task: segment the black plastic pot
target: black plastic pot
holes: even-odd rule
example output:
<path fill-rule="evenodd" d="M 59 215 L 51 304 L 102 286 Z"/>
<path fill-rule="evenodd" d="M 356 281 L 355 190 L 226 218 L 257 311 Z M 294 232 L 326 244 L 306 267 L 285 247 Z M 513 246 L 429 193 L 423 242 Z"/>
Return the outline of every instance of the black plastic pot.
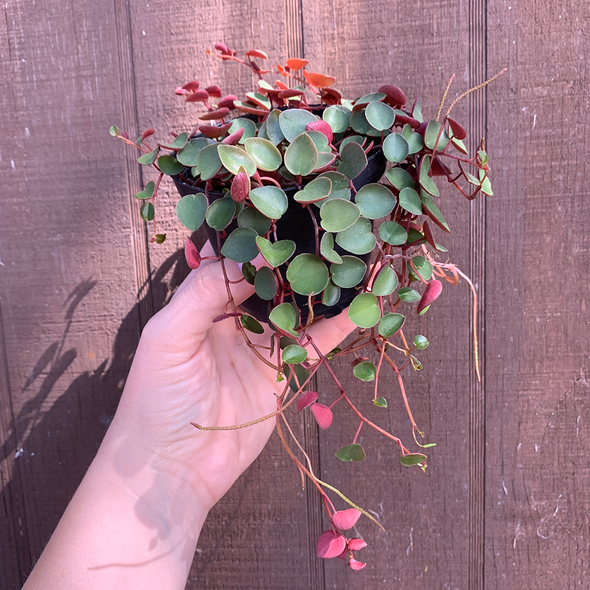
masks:
<path fill-rule="evenodd" d="M 276 222 L 278 240 L 288 239 L 296 242 L 296 250 L 294 256 L 304 253 L 315 253 L 315 238 L 314 225 L 310 215 L 310 209 L 314 214 L 319 225 L 319 208 L 314 206 L 304 207 L 292 198 L 297 191 L 296 188 L 284 190 L 289 199 L 289 210 Z M 382 177 L 386 167 L 386 159 L 380 148 L 369 154 L 367 168 L 352 182 L 357 190 L 367 184 L 377 182 Z M 314 312 L 315 316 L 333 317 L 348 307 L 358 292 L 355 288 L 342 288 L 339 302 L 335 305 L 329 307 L 320 303 L 314 305 Z M 268 322 L 269 302 L 261 299 L 256 294 L 241 304 L 242 309 L 260 321 Z M 203 188 L 191 184 L 182 178 L 190 176 L 188 167 L 183 174 L 173 177 L 177 190 L 181 196 L 205 192 Z M 301 312 L 301 321 L 305 323 L 307 316 L 307 296 L 295 295 L 296 302 Z M 217 232 L 208 226 L 205 222 L 204 226 L 209 239 L 217 254 Z M 209 192 L 208 197 L 210 203 L 226 195 L 220 192 Z M 235 219 L 225 230 L 228 235 L 238 226 Z M 340 254 L 349 254 L 336 244 L 334 249 Z M 358 256 L 368 264 L 371 254 Z"/>

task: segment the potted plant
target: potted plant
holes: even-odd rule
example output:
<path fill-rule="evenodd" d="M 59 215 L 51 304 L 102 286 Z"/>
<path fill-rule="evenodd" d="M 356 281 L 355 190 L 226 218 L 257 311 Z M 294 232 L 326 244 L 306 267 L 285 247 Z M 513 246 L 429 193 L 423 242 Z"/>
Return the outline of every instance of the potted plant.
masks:
<path fill-rule="evenodd" d="M 334 77 L 307 70 L 308 60 L 291 59 L 276 68 L 282 79 L 271 84 L 263 77 L 272 72 L 258 64 L 268 56 L 260 50 L 247 51 L 243 58 L 220 42 L 210 54 L 224 61 L 244 64 L 259 79 L 256 88 L 241 101 L 234 95 L 223 95 L 218 86 L 201 87 L 196 80 L 176 89 L 177 94 L 203 107 L 193 129 L 153 144 L 154 129 L 148 129 L 134 142 L 115 126 L 110 133 L 143 152 L 137 162 L 156 169 L 158 177 L 137 194 L 143 219 L 154 223 L 152 242 L 164 242 L 165 236 L 157 231 L 155 203 L 161 181 L 167 175 L 173 179 L 181 196 L 175 209 L 179 220 L 190 232 L 204 225 L 218 258 L 242 263 L 243 279 L 253 284 L 257 293 L 238 309 L 232 299 L 229 279 L 227 311 L 215 321 L 233 321 L 255 355 L 275 370 L 284 387 L 275 413 L 261 419 L 275 418 L 278 433 L 289 455 L 320 493 L 332 526 L 318 538 L 317 555 L 324 558 L 341 557 L 355 570 L 365 566 L 352 555 L 367 544 L 362 540 L 345 536 L 362 514 L 380 526 L 370 514 L 312 472 L 302 447 L 295 439 L 299 459 L 283 430 L 289 408 L 312 412 L 320 428 L 330 428 L 334 405 L 342 401 L 359 419 L 358 431 L 336 454 L 341 461 L 363 461 L 366 450 L 357 442 L 363 424 L 376 429 L 399 446 L 402 465 L 426 468 L 428 444 L 418 442 L 423 435 L 412 416 L 404 388 L 402 371 L 423 369 L 416 355 L 429 344 L 423 335 L 410 336 L 403 330 L 407 314 L 427 314 L 446 283 L 456 284 L 462 276 L 476 293 L 470 281 L 454 264 L 438 260 L 446 249 L 436 240 L 436 233 L 451 231 L 440 210 L 441 195 L 434 178 L 444 179 L 470 200 L 480 193 L 491 195 L 488 159 L 483 140 L 472 158 L 465 147 L 466 130 L 449 115 L 457 101 L 498 77 L 460 95 L 441 117 L 448 84 L 436 118 L 424 118 L 419 98 L 410 105 L 402 89 L 387 83 L 351 101 L 334 88 Z M 378 391 L 379 373 L 390 369 L 398 382 L 419 452 L 411 452 L 400 439 L 368 419 L 356 407 L 333 370 L 331 360 L 352 354 L 351 370 L 358 380 L 374 383 L 373 404 L 387 408 L 387 401 Z M 316 318 L 345 312 L 360 331 L 348 345 L 323 355 L 307 331 Z M 319 369 L 328 371 L 340 394 L 328 403 L 320 403 L 318 392 L 309 390 L 309 382 Z M 189 267 L 198 268 L 202 258 L 189 237 L 184 248 Z M 270 334 L 265 357 L 247 335 L 265 333 Z M 351 507 L 337 511 L 326 490 L 337 496 Z M 258 269 L 251 262 L 261 254 L 266 264 Z M 193 424 L 202 431 L 223 428 Z M 237 424 L 225 428 L 238 429 L 250 424 Z"/>

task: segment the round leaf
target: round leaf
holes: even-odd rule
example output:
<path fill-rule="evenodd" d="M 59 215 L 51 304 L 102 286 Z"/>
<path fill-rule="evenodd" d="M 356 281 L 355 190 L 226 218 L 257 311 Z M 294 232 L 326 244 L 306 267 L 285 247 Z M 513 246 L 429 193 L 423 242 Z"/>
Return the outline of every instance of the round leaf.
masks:
<path fill-rule="evenodd" d="M 294 199 L 298 202 L 303 203 L 309 203 L 321 201 L 325 199 L 330 195 L 332 188 L 332 181 L 327 177 L 319 177 L 306 184 L 303 190 L 299 191 L 294 195 Z"/>
<path fill-rule="evenodd" d="M 260 170 L 267 171 L 272 171 L 277 170 L 283 163 L 281 152 L 275 147 L 271 141 L 258 137 L 247 138 L 245 142 L 245 149 Z"/>
<path fill-rule="evenodd" d="M 280 126 L 279 119 L 281 112 L 279 109 L 273 109 L 269 115 L 266 121 L 266 133 L 269 139 L 275 146 L 282 142 L 285 138 L 282 131 Z"/>
<path fill-rule="evenodd" d="M 304 362 L 307 358 L 307 353 L 306 349 L 298 345 L 289 345 L 282 351 L 282 359 L 284 363 L 289 364 L 298 364 Z"/>
<path fill-rule="evenodd" d="M 321 225 L 327 232 L 340 232 L 352 226 L 360 216 L 360 209 L 353 203 L 343 199 L 328 199 L 320 208 Z"/>
<path fill-rule="evenodd" d="M 421 256 L 414 256 L 412 259 L 412 263 L 416 269 L 417 273 L 426 281 L 428 281 L 431 279 L 433 272 L 433 268 L 431 263 L 425 258 Z"/>
<path fill-rule="evenodd" d="M 385 398 L 381 397 L 376 397 L 373 402 L 375 406 L 387 408 L 388 406 L 387 401 Z"/>
<path fill-rule="evenodd" d="M 418 215 L 422 215 L 422 209 L 420 197 L 418 193 L 412 188 L 405 188 L 400 191 L 399 198 L 399 203 L 402 208 L 408 211 L 413 214 Z"/>
<path fill-rule="evenodd" d="M 309 111 L 302 109 L 288 109 L 279 113 L 279 123 L 280 129 L 287 141 L 291 143 L 295 140 L 295 138 L 305 131 L 305 127 L 307 124 L 318 120 L 318 118 Z M 269 137 L 272 142 L 272 138 L 269 133 Z M 268 124 L 267 126 L 267 134 L 268 132 Z"/>
<path fill-rule="evenodd" d="M 342 264 L 332 264 L 330 268 L 331 274 L 331 278 L 335 285 L 344 288 L 351 288 L 356 286 L 361 283 L 365 275 L 367 266 L 363 261 L 355 256 L 342 256 Z"/>
<path fill-rule="evenodd" d="M 311 407 L 311 410 L 320 428 L 325 429 L 329 428 L 332 422 L 333 418 L 332 411 L 328 407 L 318 403 L 314 403 Z"/>
<path fill-rule="evenodd" d="M 256 238 L 256 244 L 260 252 L 267 262 L 273 267 L 277 267 L 282 265 L 292 256 L 295 251 L 296 245 L 292 240 L 281 240 L 273 244 L 270 241 L 263 237 L 260 236 Z"/>
<path fill-rule="evenodd" d="M 362 215 L 369 219 L 380 219 L 390 214 L 396 204 L 396 199 L 392 192 L 384 185 L 375 183 L 371 183 L 363 186 L 358 192 L 356 196 L 355 201 Z"/>
<path fill-rule="evenodd" d="M 298 412 L 300 412 L 315 402 L 318 398 L 318 393 L 314 391 L 307 391 L 302 394 L 297 401 L 296 407 Z"/>
<path fill-rule="evenodd" d="M 287 211 L 288 205 L 288 198 L 282 189 L 274 186 L 262 186 L 251 190 L 249 196 L 253 204 L 262 214 L 271 219 L 279 219 Z"/>
<path fill-rule="evenodd" d="M 381 314 L 377 298 L 373 293 L 361 293 L 355 297 L 350 306 L 348 312 L 349 319 L 357 326 L 363 328 L 370 328 L 376 325 L 379 321 L 381 317 Z"/>
<path fill-rule="evenodd" d="M 397 288 L 398 282 L 398 278 L 396 272 L 390 265 L 385 265 L 379 272 L 373 284 L 372 291 L 376 296 L 386 296 L 392 293 Z"/>
<path fill-rule="evenodd" d="M 424 144 L 429 150 L 434 150 L 435 146 L 437 151 L 443 151 L 449 141 L 448 136 L 445 131 L 441 133 L 441 124 L 435 120 L 429 120 L 424 136 Z"/>
<path fill-rule="evenodd" d="M 348 530 L 352 528 L 357 522 L 361 515 L 360 510 L 353 508 L 345 510 L 334 512 L 333 519 L 334 525 L 341 530 Z"/>
<path fill-rule="evenodd" d="M 244 117 L 233 119 L 231 126 L 228 131 L 230 135 L 236 132 L 240 129 L 245 129 L 239 143 L 243 144 L 247 139 L 256 135 L 256 124 L 251 120 Z"/>
<path fill-rule="evenodd" d="M 336 452 L 336 457 L 342 461 L 346 462 L 355 461 L 360 461 L 364 460 L 366 456 L 363 448 L 359 443 L 354 443 L 341 448 Z"/>
<path fill-rule="evenodd" d="M 351 141 L 344 146 L 341 151 L 341 160 L 339 165 L 337 171 L 345 175 L 350 180 L 352 180 L 361 174 L 367 165 L 367 160 L 366 155 L 362 147 L 354 141 Z"/>
<path fill-rule="evenodd" d="M 205 219 L 207 208 L 207 200 L 203 192 L 191 195 L 186 195 L 179 200 L 176 206 L 176 213 L 179 220 L 186 228 L 192 231 L 197 231 Z"/>
<path fill-rule="evenodd" d="M 412 303 L 421 300 L 421 295 L 417 291 L 408 287 L 404 287 L 399 289 L 399 298 L 404 301 Z"/>
<path fill-rule="evenodd" d="M 215 143 L 204 147 L 200 152 L 197 158 L 196 167 L 199 171 L 202 180 L 208 180 L 212 178 L 220 171 L 222 164 L 218 154 L 218 148 L 219 144 Z"/>
<path fill-rule="evenodd" d="M 228 237 L 222 247 L 221 254 L 229 259 L 239 263 L 244 263 L 253 260 L 258 254 L 255 239 L 257 235 L 256 231 L 250 228 L 245 227 L 241 227 L 234 230 Z"/>
<path fill-rule="evenodd" d="M 376 101 L 372 101 L 367 106 L 365 112 L 366 119 L 372 127 L 380 131 L 390 129 L 393 124 L 395 117 L 393 109 L 385 103 Z"/>
<path fill-rule="evenodd" d="M 140 210 L 140 215 L 145 221 L 149 221 L 153 220 L 155 214 L 155 210 L 153 204 L 149 201 L 142 203 Z"/>
<path fill-rule="evenodd" d="M 341 293 L 340 287 L 336 285 L 330 280 L 327 285 L 322 294 L 322 304 L 329 307 L 337 304 L 340 299 Z"/>
<path fill-rule="evenodd" d="M 402 226 L 395 222 L 391 221 L 385 221 L 379 227 L 379 234 L 381 239 L 389 244 L 396 246 L 405 244 L 408 236 L 406 230 Z"/>
<path fill-rule="evenodd" d="M 337 234 L 336 239 L 336 243 L 344 249 L 353 254 L 363 255 L 372 251 L 376 244 L 376 239 L 372 231 L 372 226 L 371 222 L 363 217 L 359 217 L 359 219 L 349 228 Z"/>
<path fill-rule="evenodd" d="M 428 193 L 436 197 L 440 194 L 439 190 L 437 186 L 433 180 L 429 175 L 430 167 L 431 160 L 429 155 L 424 157 L 420 166 L 419 182 L 423 189 Z"/>
<path fill-rule="evenodd" d="M 320 254 L 326 259 L 330 262 L 337 264 L 341 264 L 342 260 L 341 256 L 334 250 L 334 241 L 333 236 L 330 232 L 325 232 L 321 239 L 320 246 Z"/>
<path fill-rule="evenodd" d="M 196 166 L 198 156 L 201 150 L 209 144 L 208 139 L 201 137 L 199 138 L 191 139 L 185 146 L 184 148 L 177 153 L 177 158 L 179 162 L 185 166 L 192 167 Z"/>
<path fill-rule="evenodd" d="M 401 314 L 397 313 L 388 313 L 383 316 L 379 322 L 378 330 L 380 335 L 387 339 L 389 338 L 399 331 L 403 325 L 405 321 L 405 317 Z"/>
<path fill-rule="evenodd" d="M 271 226 L 271 220 L 258 211 L 255 207 L 246 206 L 242 210 L 238 215 L 237 222 L 239 227 L 249 227 L 255 230 L 260 236 L 264 236 L 269 230 Z"/>
<path fill-rule="evenodd" d="M 231 197 L 225 197 L 214 201 L 209 207 L 206 216 L 207 224 L 213 229 L 220 231 L 226 228 L 231 222 L 236 210 L 236 205 Z"/>
<path fill-rule="evenodd" d="M 375 379 L 376 373 L 376 367 L 373 362 L 368 361 L 364 361 L 354 366 L 353 373 L 355 377 L 362 381 L 371 381 Z"/>
<path fill-rule="evenodd" d="M 388 161 L 395 163 L 402 163 L 408 155 L 409 151 L 408 141 L 399 133 L 392 133 L 386 137 L 383 144 L 383 152 Z"/>
<path fill-rule="evenodd" d="M 346 548 L 346 539 L 343 535 L 335 533 L 331 530 L 329 530 L 322 533 L 318 539 L 316 549 L 316 553 L 318 557 L 329 559 L 330 558 L 338 557 Z"/>
<path fill-rule="evenodd" d="M 307 133 L 300 133 L 293 141 L 286 150 L 284 159 L 287 170 L 292 174 L 296 176 L 308 176 L 316 167 L 318 159 L 318 152 L 313 141 Z"/>
<path fill-rule="evenodd" d="M 347 130 L 350 123 L 351 115 L 351 111 L 345 107 L 340 105 L 334 105 L 325 109 L 323 115 L 323 120 L 327 122 L 335 133 L 341 133 Z"/>
<path fill-rule="evenodd" d="M 387 170 L 385 175 L 387 179 L 393 186 L 399 190 L 409 187 L 411 188 L 415 188 L 415 184 L 413 179 L 411 175 L 405 170 L 399 167 L 394 167 Z"/>
<path fill-rule="evenodd" d="M 240 318 L 242 324 L 244 328 L 256 334 L 264 334 L 264 328 L 256 319 L 249 315 L 243 314 Z"/>
<path fill-rule="evenodd" d="M 263 266 L 257 272 L 254 283 L 256 295 L 262 299 L 268 301 L 273 299 L 277 292 L 276 278 L 273 272 L 270 268 Z"/>
<path fill-rule="evenodd" d="M 245 170 L 250 177 L 255 174 L 257 169 L 256 164 L 247 152 L 236 146 L 221 144 L 218 147 L 218 154 L 223 166 L 233 174 L 238 174 L 242 166 Z"/>
<path fill-rule="evenodd" d="M 402 465 L 407 466 L 412 466 L 421 463 L 427 459 L 425 455 L 418 453 L 408 454 L 401 457 L 400 458 Z"/>
<path fill-rule="evenodd" d="M 297 315 L 293 307 L 288 303 L 283 303 L 272 309 L 269 315 L 269 319 L 272 324 L 281 330 L 298 338 L 298 333 L 294 330 L 297 322 Z"/>
<path fill-rule="evenodd" d="M 339 198 L 346 200 L 350 200 L 351 194 L 349 179 L 343 174 L 334 171 L 330 171 L 321 174 L 318 178 L 327 178 L 331 180 L 332 185 L 330 195 L 326 198 L 330 199 Z"/>
<path fill-rule="evenodd" d="M 174 157 L 169 155 L 162 155 L 158 160 L 158 166 L 162 173 L 170 176 L 174 176 L 183 170 L 186 167 L 181 163 Z"/>
<path fill-rule="evenodd" d="M 328 268 L 320 258 L 312 254 L 304 254 L 297 255 L 289 265 L 286 275 L 292 289 L 296 293 L 303 295 L 320 294 L 328 284 L 329 278 Z"/>
<path fill-rule="evenodd" d="M 425 336 L 421 335 L 416 335 L 413 340 L 414 344 L 417 349 L 422 350 L 427 348 L 429 344 L 429 342 Z"/>

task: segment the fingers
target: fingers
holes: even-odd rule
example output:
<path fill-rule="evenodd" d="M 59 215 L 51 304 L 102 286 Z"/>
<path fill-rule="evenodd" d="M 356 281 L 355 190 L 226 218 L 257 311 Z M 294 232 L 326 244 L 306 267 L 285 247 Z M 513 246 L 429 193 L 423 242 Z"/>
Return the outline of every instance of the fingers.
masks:
<path fill-rule="evenodd" d="M 325 318 L 313 323 L 310 327 L 308 331 L 314 342 L 323 354 L 327 353 L 337 346 L 351 333 L 358 327 L 351 322 L 348 316 L 346 309 L 338 315 L 328 319 Z"/>

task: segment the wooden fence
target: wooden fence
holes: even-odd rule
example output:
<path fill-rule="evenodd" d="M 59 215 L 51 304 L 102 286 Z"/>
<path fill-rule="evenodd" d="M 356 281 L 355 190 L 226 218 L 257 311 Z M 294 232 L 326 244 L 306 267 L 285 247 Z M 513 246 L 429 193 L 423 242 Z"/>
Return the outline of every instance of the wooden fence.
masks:
<path fill-rule="evenodd" d="M 144 128 L 182 130 L 193 122 L 194 110 L 173 95 L 174 87 L 192 78 L 234 89 L 249 89 L 247 72 L 207 58 L 204 50 L 220 39 L 241 51 L 254 47 L 269 51 L 275 64 L 289 56 L 306 56 L 317 70 L 332 73 L 349 97 L 387 81 L 403 87 L 409 97 L 424 96 L 425 110 L 433 115 L 449 77 L 456 73 L 453 96 L 507 66 L 508 72 L 488 89 L 464 101 L 456 110 L 475 138 L 486 136 L 495 195 L 469 203 L 447 190 L 444 212 L 454 232 L 445 243 L 453 260 L 476 281 L 481 303 L 478 312 L 483 381 L 475 380 L 470 342 L 470 295 L 466 285 L 445 289 L 436 312 L 414 324 L 432 343 L 423 356 L 424 372 L 408 376 L 408 388 L 418 423 L 435 443 L 427 473 L 402 468 L 395 447 L 367 432 L 364 438 L 371 455 L 361 465 L 342 464 L 333 456 L 352 426 L 344 414 L 326 436 L 310 422 L 300 422 L 306 445 L 323 477 L 364 503 L 387 529 L 382 534 L 369 521 L 359 522 L 357 531 L 368 541 L 366 570 L 353 573 L 339 561 L 315 558 L 314 542 L 323 527 L 314 489 L 300 490 L 299 477 L 274 435 L 265 451 L 209 516 L 186 588 L 279 589 L 369 588 L 491 590 L 584 588 L 589 576 L 590 407 L 589 282 L 590 263 L 589 112 L 590 8 L 586 2 L 525 0 L 356 0 L 252 0 L 248 3 L 178 0 L 49 1 L 5 0 L 0 9 L 0 431 L 0 588 L 20 588 L 93 457 L 115 409 L 142 326 L 162 305 L 186 272 L 177 251 L 185 237 L 174 222 L 174 191 L 167 185 L 161 213 L 168 240 L 161 246 L 150 244 L 133 197 L 143 183 L 134 156 L 107 133 L 113 123 L 135 135 Z M 389 410 L 374 409 L 390 429 L 412 439 L 396 386 L 386 386 Z M 371 390 L 349 381 L 358 399 L 369 398 Z"/>

